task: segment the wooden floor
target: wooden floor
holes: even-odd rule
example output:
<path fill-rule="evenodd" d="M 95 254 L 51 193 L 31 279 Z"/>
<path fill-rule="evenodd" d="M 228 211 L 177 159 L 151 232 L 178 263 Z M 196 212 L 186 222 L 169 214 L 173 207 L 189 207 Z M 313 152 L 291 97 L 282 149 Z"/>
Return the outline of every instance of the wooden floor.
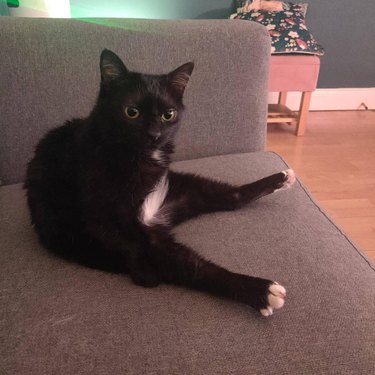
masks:
<path fill-rule="evenodd" d="M 297 138 L 294 134 L 295 126 L 284 124 L 269 124 L 267 149 L 275 151 L 285 158 L 315 198 L 342 229 L 375 261 L 375 111 L 341 111 L 339 112 L 310 112 L 305 136 Z"/>

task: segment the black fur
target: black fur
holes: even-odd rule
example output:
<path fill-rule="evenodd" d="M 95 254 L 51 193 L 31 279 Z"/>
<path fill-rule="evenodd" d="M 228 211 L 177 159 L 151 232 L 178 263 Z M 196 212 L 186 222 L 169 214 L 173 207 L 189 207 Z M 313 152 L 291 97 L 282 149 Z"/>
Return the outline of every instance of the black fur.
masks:
<path fill-rule="evenodd" d="M 182 96 L 193 69 L 193 63 L 187 63 L 169 74 L 156 76 L 130 72 L 113 52 L 104 50 L 101 56 L 101 85 L 97 103 L 88 118 L 72 120 L 48 133 L 37 145 L 34 158 L 29 162 L 25 187 L 33 225 L 42 243 L 50 250 L 67 259 L 92 267 L 112 272 L 128 273 L 136 284 L 149 287 L 156 286 L 161 282 L 178 284 L 210 292 L 246 303 L 258 310 L 266 308 L 271 281 L 233 273 L 204 259 L 191 249 L 175 241 L 170 229 L 185 220 L 207 212 L 236 209 L 283 186 L 288 177 L 282 172 L 250 184 L 238 187 L 196 176 L 169 171 L 170 156 L 173 152 L 173 141 L 183 109 Z M 141 207 L 149 193 L 153 191 L 157 183 L 166 173 L 169 184 L 168 193 L 158 214 L 160 221 L 146 225 L 140 219 Z M 177 115 L 170 121 L 162 121 L 163 114 L 170 119 L 170 109 L 177 110 Z M 137 116 L 137 109 L 140 115 L 136 118 L 130 118 L 125 114 Z"/>

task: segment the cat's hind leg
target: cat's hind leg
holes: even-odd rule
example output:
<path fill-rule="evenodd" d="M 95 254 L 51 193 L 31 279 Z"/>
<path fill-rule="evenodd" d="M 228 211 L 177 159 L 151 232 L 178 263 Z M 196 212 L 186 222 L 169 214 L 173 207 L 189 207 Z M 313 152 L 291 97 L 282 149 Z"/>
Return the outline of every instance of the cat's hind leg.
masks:
<path fill-rule="evenodd" d="M 284 287 L 273 281 L 261 278 L 253 277 L 229 271 L 205 259 L 190 248 L 175 241 L 171 234 L 159 236 L 156 232 L 153 236 L 151 233 L 151 243 L 150 254 L 164 281 L 170 283 L 180 285 L 199 290 L 244 303 L 254 308 L 264 316 L 269 316 L 273 314 L 274 310 L 283 307 L 286 295 L 286 291 Z"/>

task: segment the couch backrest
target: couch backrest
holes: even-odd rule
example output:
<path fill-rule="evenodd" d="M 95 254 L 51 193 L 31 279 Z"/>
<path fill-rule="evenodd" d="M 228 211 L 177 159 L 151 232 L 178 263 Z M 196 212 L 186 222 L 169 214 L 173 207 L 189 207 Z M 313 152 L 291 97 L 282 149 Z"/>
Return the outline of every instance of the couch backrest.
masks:
<path fill-rule="evenodd" d="M 222 20 L 172 20 L 92 19 L 73 20 L 69 19 L 40 19 L 0 17 L 0 177 L 4 185 L 23 181 L 27 161 L 32 155 L 36 143 L 46 131 L 74 117 L 84 117 L 89 113 L 95 101 L 99 85 L 99 56 L 103 48 L 111 49 L 121 57 L 129 69 L 149 73 L 166 73 L 188 61 L 194 60 L 195 68 L 185 95 L 186 111 L 177 141 L 176 160 L 189 159 L 213 155 L 260 150 L 264 148 L 267 104 L 267 86 L 269 55 L 269 39 L 265 28 L 249 22 Z"/>

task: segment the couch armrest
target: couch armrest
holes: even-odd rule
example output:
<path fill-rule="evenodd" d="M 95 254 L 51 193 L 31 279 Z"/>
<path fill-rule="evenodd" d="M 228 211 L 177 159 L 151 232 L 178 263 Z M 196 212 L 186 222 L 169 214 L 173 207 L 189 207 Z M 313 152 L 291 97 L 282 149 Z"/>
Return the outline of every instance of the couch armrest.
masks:
<path fill-rule="evenodd" d="M 185 95 L 186 110 L 177 143 L 176 159 L 180 160 L 212 155 L 260 150 L 264 148 L 267 105 L 267 91 L 269 52 L 269 38 L 265 28 L 254 23 L 228 20 L 146 20 L 124 19 L 41 19 L 0 17 L 0 49 L 2 56 L 0 60 L 0 117 L 0 176 L 4 184 L 22 181 L 26 164 L 38 139 L 49 129 L 59 125 L 69 118 L 86 116 L 94 104 L 99 86 L 99 55 L 103 48 L 111 49 L 121 57 L 129 69 L 152 73 L 165 73 L 188 61 L 195 61 L 195 69 Z"/>

